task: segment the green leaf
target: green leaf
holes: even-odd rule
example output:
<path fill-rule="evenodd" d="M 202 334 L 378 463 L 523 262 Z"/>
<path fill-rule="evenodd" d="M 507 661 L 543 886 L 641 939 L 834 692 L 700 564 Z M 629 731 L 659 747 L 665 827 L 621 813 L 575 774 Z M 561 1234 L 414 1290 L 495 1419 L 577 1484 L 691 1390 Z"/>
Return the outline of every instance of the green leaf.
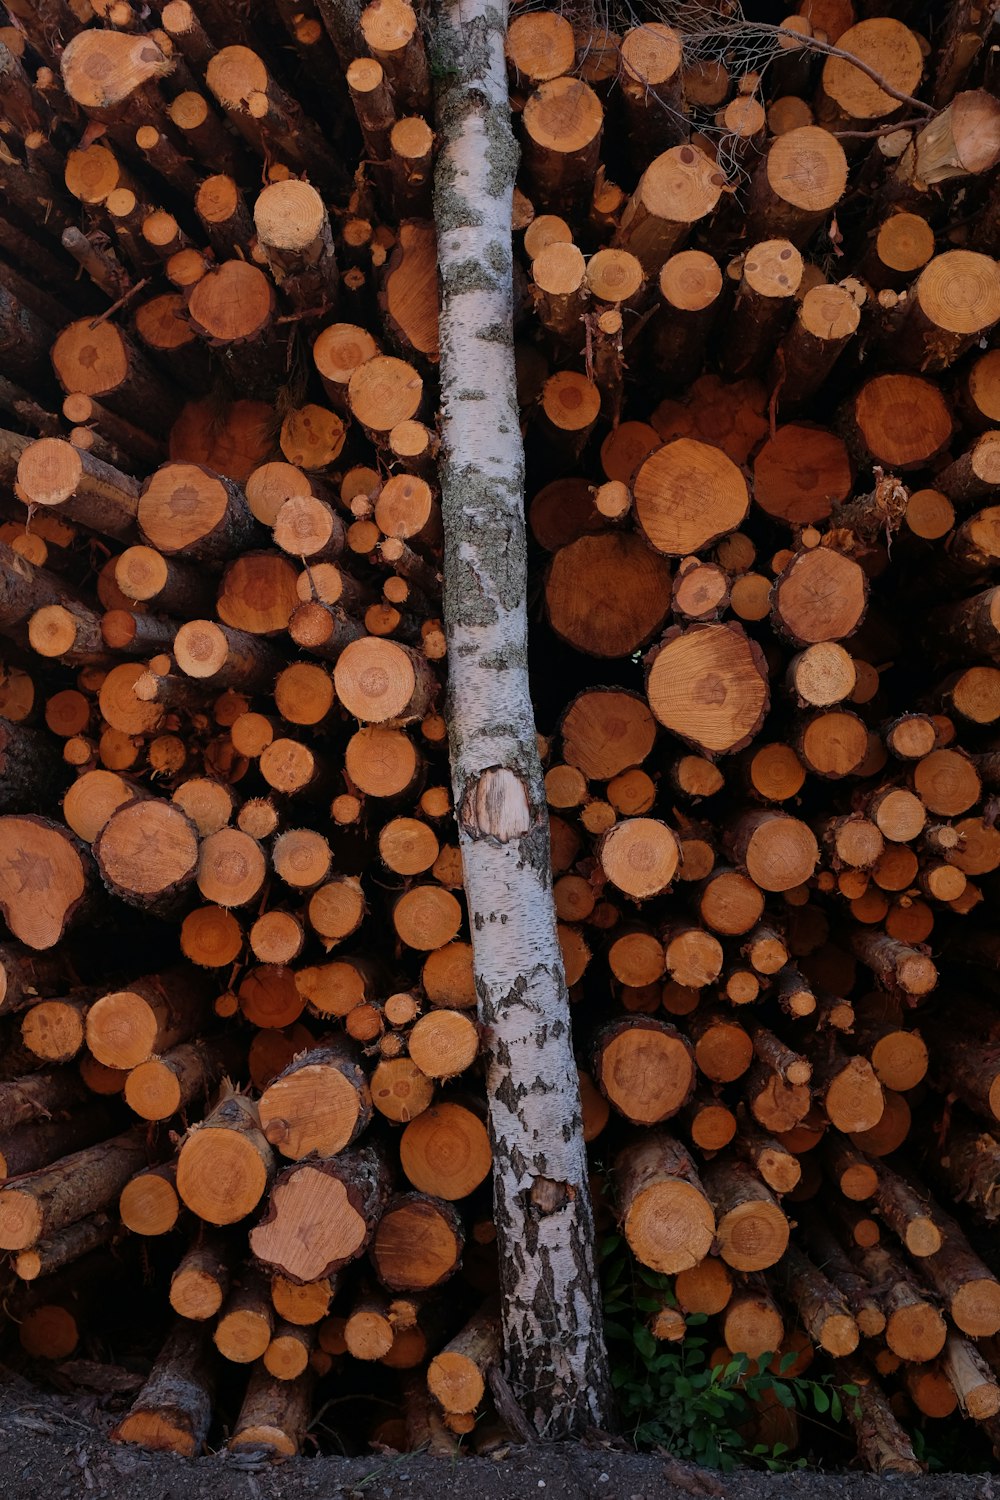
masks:
<path fill-rule="evenodd" d="M 841 1399 L 839 1393 L 834 1391 L 831 1396 L 830 1407 L 832 1419 L 839 1423 L 843 1417 L 843 1412 Z"/>
<path fill-rule="evenodd" d="M 813 1390 L 813 1404 L 816 1411 L 821 1414 L 827 1413 L 830 1408 L 830 1398 L 826 1391 L 820 1386 L 816 1385 Z"/>
<path fill-rule="evenodd" d="M 646 1327 L 638 1324 L 633 1330 L 633 1341 L 639 1353 L 647 1359 L 652 1358 L 656 1351 L 656 1341 Z"/>

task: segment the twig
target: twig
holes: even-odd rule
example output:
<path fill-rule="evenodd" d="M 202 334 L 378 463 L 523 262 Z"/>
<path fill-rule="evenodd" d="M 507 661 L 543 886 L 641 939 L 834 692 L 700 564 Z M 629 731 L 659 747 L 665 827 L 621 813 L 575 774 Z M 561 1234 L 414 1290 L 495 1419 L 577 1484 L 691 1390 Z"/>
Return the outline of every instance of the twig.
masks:
<path fill-rule="evenodd" d="M 847 61 L 877 84 L 880 89 L 891 97 L 928 116 L 934 116 L 939 112 L 932 106 L 896 88 L 881 74 L 862 59 L 847 51 L 832 44 L 783 26 L 749 20 L 739 14 L 731 19 L 720 17 L 716 24 L 703 29 L 701 34 L 698 30 L 688 31 L 681 28 L 681 37 L 687 45 L 700 35 L 717 36 L 728 41 L 743 35 L 753 34 L 777 38 L 788 38 L 795 42 L 798 48 L 808 49 Z"/>
<path fill-rule="evenodd" d="M 133 296 L 149 284 L 150 278 L 146 277 L 133 285 L 125 294 L 112 304 L 102 313 L 90 321 L 89 328 L 93 330 L 114 315 L 131 300 Z"/>
<path fill-rule="evenodd" d="M 891 134 L 897 131 L 913 129 L 924 126 L 927 122 L 925 118 L 903 120 L 871 130 L 851 130 L 830 132 L 837 138 L 869 139 Z"/>
<path fill-rule="evenodd" d="M 864 61 L 847 51 L 814 37 L 806 36 L 792 29 L 767 23 L 742 20 L 735 23 L 733 29 L 791 38 L 801 47 L 817 51 L 825 55 L 840 58 L 850 63 L 872 80 L 884 92 L 901 103 L 905 103 L 927 116 L 934 116 L 937 112 L 933 107 L 896 88 L 877 71 Z"/>
<path fill-rule="evenodd" d="M 538 1434 L 531 1425 L 515 1398 L 509 1384 L 497 1365 L 492 1365 L 489 1370 L 487 1376 L 497 1413 L 501 1420 L 510 1430 L 513 1436 L 523 1443 L 532 1443 L 538 1441 Z"/>

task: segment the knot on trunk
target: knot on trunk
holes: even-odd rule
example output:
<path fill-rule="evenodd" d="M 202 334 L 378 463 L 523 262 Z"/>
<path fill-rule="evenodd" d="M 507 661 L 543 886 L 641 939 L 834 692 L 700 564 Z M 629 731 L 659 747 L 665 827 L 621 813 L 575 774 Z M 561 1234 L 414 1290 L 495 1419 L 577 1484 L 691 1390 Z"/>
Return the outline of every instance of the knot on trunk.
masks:
<path fill-rule="evenodd" d="M 540 1215 L 547 1215 L 558 1211 L 568 1202 L 576 1198 L 575 1190 L 566 1182 L 556 1181 L 540 1175 L 534 1179 L 529 1195 L 530 1206 Z"/>
<path fill-rule="evenodd" d="M 469 783 L 462 800 L 461 819 L 465 831 L 473 838 L 492 838 L 503 843 L 522 837 L 530 831 L 533 821 L 527 788 L 524 782 L 514 771 L 504 767 L 490 767 Z"/>

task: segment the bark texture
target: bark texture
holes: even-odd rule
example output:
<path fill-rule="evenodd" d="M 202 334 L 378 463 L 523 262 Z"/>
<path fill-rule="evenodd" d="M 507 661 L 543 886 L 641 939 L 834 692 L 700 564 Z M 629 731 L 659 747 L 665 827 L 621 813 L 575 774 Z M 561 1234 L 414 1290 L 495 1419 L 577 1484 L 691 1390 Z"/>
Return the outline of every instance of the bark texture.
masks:
<path fill-rule="evenodd" d="M 445 580 L 451 704 L 449 721 L 453 786 L 472 927 L 475 976 L 486 1058 L 505 1350 L 511 1388 L 537 1432 L 549 1438 L 567 1437 L 608 1420 L 609 1387 L 595 1267 L 593 1224 L 566 984 L 552 896 L 547 809 L 528 687 L 523 461 L 513 361 L 511 208 L 517 153 L 511 131 L 504 53 L 506 6 L 449 2 L 440 6 L 432 38 L 438 77 L 437 118 L 442 145 L 434 183 L 441 283 L 442 497 L 445 526 Z"/>

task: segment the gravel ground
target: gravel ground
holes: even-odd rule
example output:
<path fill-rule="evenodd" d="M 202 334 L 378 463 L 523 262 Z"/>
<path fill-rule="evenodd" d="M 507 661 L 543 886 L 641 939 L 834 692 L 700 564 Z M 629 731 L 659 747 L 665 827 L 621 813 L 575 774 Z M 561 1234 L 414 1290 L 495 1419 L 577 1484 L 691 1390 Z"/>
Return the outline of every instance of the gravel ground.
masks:
<path fill-rule="evenodd" d="M 105 1434 L 111 1421 L 95 1399 L 42 1395 L 14 1375 L 0 1374 L 0 1500 L 161 1500 L 328 1500 L 470 1500 L 529 1500 L 683 1500 L 1000 1500 L 994 1476 L 930 1476 L 918 1480 L 796 1472 L 781 1476 L 745 1472 L 733 1477 L 720 1477 L 660 1458 L 588 1444 L 509 1448 L 494 1458 L 450 1461 L 414 1455 L 355 1458 L 303 1458 L 279 1464 L 222 1454 L 191 1461 L 146 1453 L 111 1443 Z"/>

